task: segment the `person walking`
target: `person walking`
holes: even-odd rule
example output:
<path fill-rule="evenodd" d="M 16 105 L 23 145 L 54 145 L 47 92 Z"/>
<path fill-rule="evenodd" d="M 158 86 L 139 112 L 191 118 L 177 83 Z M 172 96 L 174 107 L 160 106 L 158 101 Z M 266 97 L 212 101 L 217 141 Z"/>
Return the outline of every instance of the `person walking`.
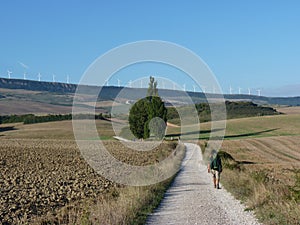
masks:
<path fill-rule="evenodd" d="M 211 173 L 213 177 L 213 180 L 214 188 L 220 189 L 220 177 L 222 170 L 222 164 L 220 156 L 218 155 L 216 150 L 212 150 L 210 157 L 210 160 L 208 166 L 208 173 Z"/>

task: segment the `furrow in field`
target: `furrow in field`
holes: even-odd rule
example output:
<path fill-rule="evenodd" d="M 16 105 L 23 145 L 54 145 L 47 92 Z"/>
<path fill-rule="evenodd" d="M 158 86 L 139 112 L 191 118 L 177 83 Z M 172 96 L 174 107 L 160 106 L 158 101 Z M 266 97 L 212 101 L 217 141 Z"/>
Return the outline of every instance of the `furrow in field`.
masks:
<path fill-rule="evenodd" d="M 264 150 L 259 146 L 257 146 L 257 144 L 252 142 L 251 140 L 245 140 L 243 143 L 244 147 L 246 147 L 248 149 L 254 149 L 260 157 L 260 158 L 263 162 L 270 163 L 274 162 L 274 161 L 278 160 L 278 157 L 273 155 L 274 154 L 270 154 L 270 152 Z"/>
<path fill-rule="evenodd" d="M 266 144 L 267 142 L 269 146 L 271 146 L 284 154 L 297 161 L 298 162 L 300 161 L 300 157 L 299 144 L 294 143 L 290 140 L 292 139 L 283 138 L 277 139 L 279 138 L 272 138 L 265 140 Z"/>
<path fill-rule="evenodd" d="M 295 161 L 295 159 L 289 155 L 285 153 L 280 150 L 276 149 L 274 145 L 269 145 L 271 144 L 266 143 L 264 139 L 260 140 L 254 139 L 248 141 L 251 142 L 253 146 L 255 146 L 262 151 L 266 153 L 268 158 L 273 157 L 274 161 L 277 162 L 278 162 L 278 160 L 285 162 L 291 162 Z"/>

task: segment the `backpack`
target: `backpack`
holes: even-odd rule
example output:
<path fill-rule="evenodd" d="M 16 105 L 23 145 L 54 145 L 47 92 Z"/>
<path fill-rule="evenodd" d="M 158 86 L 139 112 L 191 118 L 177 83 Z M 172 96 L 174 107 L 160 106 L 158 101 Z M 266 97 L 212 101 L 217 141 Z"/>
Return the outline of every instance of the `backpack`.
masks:
<path fill-rule="evenodd" d="M 218 155 L 214 155 L 212 162 L 211 160 L 210 168 L 214 170 L 216 170 L 220 172 L 222 172 L 222 168 L 221 159 Z"/>
<path fill-rule="evenodd" d="M 217 157 L 215 157 L 212 162 L 211 165 L 211 169 L 218 170 L 219 169 L 217 159 Z"/>

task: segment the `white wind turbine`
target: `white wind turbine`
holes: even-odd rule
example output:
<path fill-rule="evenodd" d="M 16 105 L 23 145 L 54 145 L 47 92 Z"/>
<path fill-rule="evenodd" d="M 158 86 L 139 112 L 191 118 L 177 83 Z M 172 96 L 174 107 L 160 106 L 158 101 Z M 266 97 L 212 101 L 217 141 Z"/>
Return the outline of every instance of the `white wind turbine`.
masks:
<path fill-rule="evenodd" d="M 197 86 L 193 85 L 193 90 L 194 94 L 196 91 L 196 87 Z"/>
<path fill-rule="evenodd" d="M 261 96 L 261 90 L 259 89 L 256 91 L 258 92 L 258 96 Z"/>
<path fill-rule="evenodd" d="M 67 84 L 69 84 L 69 81 L 70 79 L 69 75 L 67 75 Z"/>
<path fill-rule="evenodd" d="M 238 90 L 240 96 L 241 94 L 241 90 L 243 89 L 239 87 Z"/>
<path fill-rule="evenodd" d="M 186 89 L 186 84 L 183 84 L 183 91 L 187 90 Z"/>
<path fill-rule="evenodd" d="M 38 80 L 40 83 L 41 79 L 41 73 L 39 71 L 38 76 Z"/>
<path fill-rule="evenodd" d="M 24 72 L 23 77 L 24 80 L 26 80 L 26 72 Z"/>
<path fill-rule="evenodd" d="M 202 92 L 205 93 L 206 91 L 206 87 L 204 86 L 202 86 Z"/>
<path fill-rule="evenodd" d="M 248 88 L 248 95 L 251 95 L 251 90 L 252 89 Z"/>
<path fill-rule="evenodd" d="M 121 80 L 119 79 L 117 79 L 118 85 L 119 88 L 121 85 Z"/>
<path fill-rule="evenodd" d="M 12 79 L 11 78 L 12 71 L 7 70 L 8 78 L 8 79 Z"/>
<path fill-rule="evenodd" d="M 52 78 L 53 82 L 55 82 L 55 74 L 53 74 L 52 76 L 53 80 Z"/>

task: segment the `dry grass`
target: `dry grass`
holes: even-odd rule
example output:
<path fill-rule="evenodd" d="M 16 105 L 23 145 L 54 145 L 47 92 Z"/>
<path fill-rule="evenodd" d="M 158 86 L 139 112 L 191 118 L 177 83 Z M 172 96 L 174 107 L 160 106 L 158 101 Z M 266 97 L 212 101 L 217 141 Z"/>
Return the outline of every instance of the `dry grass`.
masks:
<path fill-rule="evenodd" d="M 255 138 L 260 137 L 283 136 L 291 136 L 300 134 L 300 114 L 294 114 L 292 115 L 279 115 L 273 116 L 253 117 L 238 119 L 232 119 L 227 121 L 225 139 L 234 139 Z M 209 122 L 207 123 L 201 123 L 200 127 L 202 132 L 200 135 L 200 139 L 207 139 L 211 133 L 205 131 L 211 131 L 211 123 Z"/>
<path fill-rule="evenodd" d="M 135 220 L 137 214 L 143 210 L 144 205 L 149 205 L 157 193 L 162 193 L 167 183 L 160 184 L 143 188 L 134 188 L 124 187 L 107 180 L 94 172 L 81 156 L 73 136 L 71 121 L 55 122 L 28 125 L 18 124 L 0 125 L 4 128 L 0 134 L 1 145 L 0 150 L 0 185 L 1 189 L 0 196 L 0 223 L 14 224 L 100 224 L 94 221 L 106 221 L 107 225 L 111 221 L 129 221 L 128 217 Z M 120 142 L 112 140 L 103 141 L 111 153 L 120 160 L 126 163 L 134 165 L 146 165 L 156 163 L 173 153 L 176 143 L 163 143 L 154 150 L 141 153 L 125 148 Z M 101 136 L 111 138 L 113 132 L 109 121 L 97 121 L 97 127 Z"/>
<path fill-rule="evenodd" d="M 115 197 L 107 199 L 108 198 L 103 198 L 99 200 L 93 210 L 90 218 L 93 223 L 98 224 L 144 224 L 146 218 L 149 213 L 156 207 L 157 207 L 162 198 L 165 191 L 171 182 L 172 178 L 170 178 L 160 183 L 145 187 L 127 187 L 119 191 L 121 192 L 114 192 Z M 177 158 L 174 165 L 178 169 L 182 160 L 184 155 L 183 146 L 176 150 L 178 151 Z"/>
<path fill-rule="evenodd" d="M 51 114 L 54 112 L 58 114 L 60 113 L 63 114 L 68 114 L 72 112 L 72 107 L 70 106 L 54 105 L 53 104 L 37 102 L 28 100 L 8 99 L 2 99 L 4 100 L 0 100 L 0 106 L 1 110 L 0 113 L 1 115 L 5 115 L 18 114 L 16 115 L 25 114 L 31 114 L 29 113 L 36 114 Z"/>
<path fill-rule="evenodd" d="M 225 165 L 222 176 L 222 184 L 237 198 L 243 201 L 247 206 L 249 210 L 253 210 L 259 219 L 265 224 L 299 224 L 300 218 L 300 148 L 300 114 L 296 112 L 299 107 L 294 108 L 288 108 L 289 114 L 285 115 L 245 118 L 228 120 L 225 139 L 222 145 L 222 151 L 223 157 L 228 156 L 222 160 Z M 208 134 L 200 134 L 203 139 L 200 142 L 202 149 L 205 145 Z M 202 130 L 210 130 L 211 123 L 205 123 L 201 125 Z M 234 157 L 231 160 L 229 156 Z"/>
<path fill-rule="evenodd" d="M 226 140 L 223 142 L 222 151 L 228 152 L 235 160 L 230 162 L 224 159 L 225 168 L 222 177 L 222 182 L 226 189 L 233 193 L 236 198 L 243 200 L 250 210 L 254 210 L 260 220 L 265 224 L 297 224 L 300 219 L 300 207 L 299 209 L 300 197 L 299 193 L 300 189 L 300 148 L 300 136 L 284 136 L 282 137 L 272 137 L 248 139 L 236 140 Z"/>
<path fill-rule="evenodd" d="M 22 123 L 8 124 L 4 124 L 0 125 L 0 129 L 11 128 L 5 130 L 8 130 L 4 132 L 0 132 L 0 140 L 3 139 L 45 139 L 74 140 L 74 136 L 72 124 L 72 121 L 58 121 L 56 122 L 51 122 L 36 124 L 29 124 L 25 125 Z M 99 136 L 95 137 L 90 137 L 91 140 L 95 139 L 99 139 L 99 137 L 105 139 L 111 139 L 114 134 L 111 124 L 111 122 L 102 120 L 97 120 L 96 125 L 98 132 Z M 82 123 L 84 124 L 85 122 L 83 119 Z"/>
<path fill-rule="evenodd" d="M 290 115 L 296 114 L 300 115 L 300 106 L 296 107 L 282 107 L 276 108 L 277 111 L 285 114 Z"/>

